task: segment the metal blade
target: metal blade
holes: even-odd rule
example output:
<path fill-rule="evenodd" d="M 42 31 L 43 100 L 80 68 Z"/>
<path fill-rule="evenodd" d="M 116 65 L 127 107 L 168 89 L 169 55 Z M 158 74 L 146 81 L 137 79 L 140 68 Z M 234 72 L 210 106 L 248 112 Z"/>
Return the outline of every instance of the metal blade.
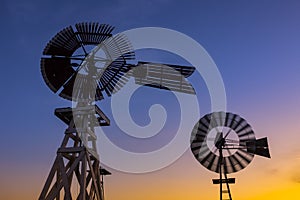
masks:
<path fill-rule="evenodd" d="M 110 37 L 113 35 L 111 34 L 114 28 L 114 27 L 111 26 L 107 24 L 91 23 L 77 23 L 75 26 L 77 30 L 77 34 L 78 34 L 82 43 L 82 44 L 86 45 L 95 44 L 99 44 L 109 37 Z"/>
<path fill-rule="evenodd" d="M 237 154 L 234 154 L 228 158 L 232 160 L 232 163 L 234 163 L 234 168 L 233 166 L 234 172 L 241 170 L 243 167 L 241 163 L 236 155 Z"/>
<path fill-rule="evenodd" d="M 238 116 L 238 115 L 230 113 L 228 113 L 228 118 L 231 118 L 232 115 L 234 117 L 232 118 L 228 127 L 232 129 L 234 128 L 232 128 L 235 121 Z"/>
<path fill-rule="evenodd" d="M 236 153 L 242 160 L 243 162 L 244 160 L 244 164 L 243 167 L 245 167 L 250 163 L 252 159 L 247 157 L 247 156 L 242 154 L 243 151 L 244 153 L 244 151 L 239 149 L 239 151 L 238 149 Z M 241 163 L 243 163 L 242 161 Z"/>
<path fill-rule="evenodd" d="M 238 168 L 237 170 L 234 162 L 233 163 L 234 158 L 233 160 L 232 156 L 228 156 L 230 157 L 227 157 L 230 164 L 230 166 L 232 170 L 228 172 L 230 173 L 238 171 Z"/>
<path fill-rule="evenodd" d="M 247 136 L 248 139 L 249 137 L 250 136 L 252 136 L 253 135 L 254 137 L 254 132 L 255 131 L 251 130 L 246 132 L 242 134 L 237 135 L 240 137 L 238 138 L 242 138 L 246 136 Z M 250 137 L 251 139 L 253 137 Z"/>
<path fill-rule="evenodd" d="M 228 157 L 224 157 L 223 165 L 224 169 L 224 173 L 227 174 L 229 173 L 228 168 L 228 166 L 227 166 L 229 162 L 229 161 Z"/>
<path fill-rule="evenodd" d="M 204 157 L 202 158 L 204 159 L 199 160 L 201 164 L 202 164 L 207 167 L 208 165 L 207 166 L 206 162 L 207 160 L 209 164 L 209 162 L 214 155 L 212 152 L 210 152 Z"/>
<path fill-rule="evenodd" d="M 237 116 L 238 120 L 237 123 L 232 125 L 231 128 L 234 130 L 236 130 L 239 125 L 240 127 L 240 124 L 244 122 L 244 120 L 238 116 L 238 118 Z"/>
<path fill-rule="evenodd" d="M 70 26 L 57 33 L 53 38 L 52 38 L 46 46 L 43 52 L 43 55 L 54 55 L 67 56 L 71 56 L 75 51 L 77 49 L 80 47 L 80 42 L 77 38 L 75 33 L 72 27 Z"/>
<path fill-rule="evenodd" d="M 217 156 L 215 154 L 211 154 L 213 155 L 210 161 L 209 160 L 209 165 L 206 167 L 211 170 L 212 170 L 212 166 L 215 164 L 217 163 L 215 162 L 219 162 L 214 160 L 217 158 L 217 160 L 219 160 Z"/>
<path fill-rule="evenodd" d="M 210 128 L 211 114 L 207 114 L 209 115 L 205 115 L 202 119 L 201 117 L 200 124 L 204 126 L 206 126 L 204 127 L 208 130 Z"/>
<path fill-rule="evenodd" d="M 46 83 L 52 91 L 56 93 L 63 85 L 75 72 L 75 71 L 71 66 L 70 59 L 66 58 L 42 58 L 41 61 L 41 71 L 44 79 Z"/>
<path fill-rule="evenodd" d="M 250 130 L 251 128 L 251 126 L 250 125 L 246 123 L 246 124 L 243 125 L 245 126 L 242 126 L 238 129 L 237 129 L 234 131 L 238 134 L 243 131 L 249 128 Z"/>

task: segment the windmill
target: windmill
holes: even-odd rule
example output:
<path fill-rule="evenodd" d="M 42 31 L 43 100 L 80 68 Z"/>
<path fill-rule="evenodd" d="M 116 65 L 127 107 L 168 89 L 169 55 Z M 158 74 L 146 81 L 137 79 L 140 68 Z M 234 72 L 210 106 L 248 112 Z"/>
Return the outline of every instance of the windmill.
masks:
<path fill-rule="evenodd" d="M 219 184 L 220 190 L 220 200 L 224 199 L 223 196 L 227 195 L 227 199 L 232 200 L 229 184 L 235 184 L 235 178 L 228 178 L 228 174 L 236 172 L 245 168 L 252 160 L 255 154 L 257 155 L 270 158 L 270 155 L 268 145 L 267 138 L 256 139 L 253 131 L 250 125 L 241 117 L 235 114 L 222 112 L 213 112 L 202 117 L 196 124 L 193 129 L 191 136 L 191 143 L 190 147 L 193 154 L 198 161 L 207 169 L 220 174 L 218 179 L 213 179 L 213 184 Z M 223 190 L 223 184 L 227 185 Z"/>
<path fill-rule="evenodd" d="M 112 32 L 114 27 L 106 24 L 92 23 L 78 23 L 73 26 L 69 26 L 63 29 L 54 36 L 48 43 L 44 49 L 41 61 L 41 70 L 43 78 L 47 85 L 54 93 L 58 93 L 61 98 L 75 102 L 76 106 L 56 109 L 54 114 L 67 125 L 61 146 L 58 148 L 56 157 L 38 200 L 55 200 L 63 199 L 68 200 L 72 199 L 83 200 L 87 199 L 96 200 L 104 200 L 103 176 L 110 175 L 110 172 L 101 167 L 99 156 L 96 146 L 97 137 L 94 131 L 95 127 L 100 126 L 110 126 L 110 119 L 105 115 L 95 102 L 104 99 L 103 91 L 110 96 L 119 90 L 125 85 L 129 78 L 135 78 L 135 83 L 141 85 L 191 94 L 195 94 L 194 88 L 184 79 L 193 73 L 196 68 L 192 67 L 148 62 L 135 61 L 134 52 L 129 42 L 125 36 L 120 34 L 113 36 Z M 72 193 L 71 188 L 75 183 L 78 187 L 78 194 Z"/>

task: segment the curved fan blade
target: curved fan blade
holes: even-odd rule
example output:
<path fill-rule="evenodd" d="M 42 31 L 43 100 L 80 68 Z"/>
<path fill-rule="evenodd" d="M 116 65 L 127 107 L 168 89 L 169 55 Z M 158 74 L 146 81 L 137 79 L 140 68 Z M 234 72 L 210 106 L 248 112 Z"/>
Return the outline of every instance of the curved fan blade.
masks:
<path fill-rule="evenodd" d="M 57 33 L 53 38 L 52 38 L 46 46 L 43 52 L 43 55 L 55 55 L 66 56 L 70 56 L 74 53 L 76 49 L 80 47 L 80 42 L 77 38 L 75 33 L 72 27 L 70 26 Z"/>
<path fill-rule="evenodd" d="M 244 151 L 240 149 L 238 150 L 237 150 L 236 154 L 242 159 L 240 159 L 242 164 L 243 163 L 244 163 L 243 168 L 247 166 L 252 160 L 253 156 L 251 157 L 249 157 L 250 154 Z M 246 155 L 248 154 L 248 156 Z"/>
<path fill-rule="evenodd" d="M 225 125 L 226 113 L 224 112 L 218 112 L 217 115 L 218 123 L 217 121 L 218 126 L 220 126 L 224 127 Z"/>
<path fill-rule="evenodd" d="M 198 130 L 205 133 L 206 134 L 209 127 L 209 120 L 208 122 L 206 118 L 202 118 L 199 122 L 199 125 Z"/>
<path fill-rule="evenodd" d="M 211 119 L 210 117 L 210 129 L 211 129 L 218 126 L 218 123 L 216 117 L 217 119 L 218 115 L 217 117 L 218 113 L 212 113 L 214 114 L 210 115 Z"/>
<path fill-rule="evenodd" d="M 75 71 L 72 67 L 70 61 L 70 59 L 66 58 L 57 58 L 53 57 L 55 58 L 42 58 L 41 61 L 41 71 L 44 79 L 49 88 L 55 93 L 60 89 L 63 85 L 75 72 Z"/>
<path fill-rule="evenodd" d="M 132 47 L 126 36 L 121 34 L 116 35 L 107 39 L 101 43 L 101 48 L 105 53 L 105 54 L 110 60 L 110 62 L 107 62 L 105 68 L 104 66 L 105 71 L 100 78 L 99 85 L 100 89 L 105 91 L 108 96 L 116 92 L 127 83 L 129 76 L 127 73 L 131 70 L 134 65 L 128 64 L 125 62 L 128 60 L 134 59 L 135 55 Z"/>
<path fill-rule="evenodd" d="M 230 161 L 230 162 L 233 172 L 236 172 L 240 170 L 241 168 L 242 170 L 242 166 L 239 161 L 236 155 L 234 153 L 232 156 L 228 157 Z"/>
<path fill-rule="evenodd" d="M 234 119 L 236 119 L 236 123 L 235 123 L 229 128 L 233 128 L 231 129 L 236 130 L 238 126 L 239 128 L 240 124 L 244 122 L 244 120 L 238 116 Z"/>
<path fill-rule="evenodd" d="M 202 142 L 200 143 L 204 142 L 205 138 L 205 135 L 201 135 L 199 134 L 195 136 L 192 142 L 193 143 L 198 142 Z"/>
<path fill-rule="evenodd" d="M 225 118 L 225 122 L 224 126 L 226 127 L 230 127 L 230 124 L 229 123 L 233 120 L 229 120 L 232 119 L 229 117 L 233 114 L 229 113 L 226 113 Z"/>
<path fill-rule="evenodd" d="M 238 115 L 234 114 L 228 113 L 228 118 L 232 119 L 231 120 L 230 123 L 228 127 L 232 128 L 236 120 L 237 117 L 238 119 Z"/>
<path fill-rule="evenodd" d="M 74 74 L 63 86 L 64 89 L 60 92 L 59 96 L 71 101 L 72 99 L 73 87 L 76 77 Z"/>
<path fill-rule="evenodd" d="M 86 45 L 95 44 L 99 44 L 109 37 L 110 37 L 113 35 L 111 34 L 114 28 L 114 27 L 111 26 L 107 24 L 89 23 L 76 23 L 75 26 L 77 30 L 77 34 L 78 34 L 81 40 L 82 44 Z"/>
<path fill-rule="evenodd" d="M 212 157 L 210 159 L 209 161 L 208 159 L 209 163 L 207 167 L 208 169 L 212 170 L 212 166 L 213 168 L 214 164 L 215 166 L 218 161 L 219 159 L 220 161 L 219 157 L 214 154 L 212 154 Z"/>
<path fill-rule="evenodd" d="M 232 173 L 231 172 L 231 170 L 230 172 L 228 166 L 230 165 L 228 157 L 224 157 L 223 160 L 223 164 L 224 174 Z"/>
<path fill-rule="evenodd" d="M 241 134 L 241 133 L 238 135 L 240 138 L 247 137 L 247 138 L 253 135 L 254 137 L 254 131 L 253 130 L 249 130 L 249 131 Z"/>
<path fill-rule="evenodd" d="M 243 126 L 239 126 L 241 127 L 237 129 L 234 131 L 238 134 L 247 129 L 251 129 L 251 126 L 249 124 L 245 123 Z"/>
<path fill-rule="evenodd" d="M 214 159 L 215 154 L 214 154 L 211 152 L 210 152 L 204 157 L 202 158 L 204 159 L 199 160 L 201 164 L 205 165 L 207 168 L 208 166 L 211 161 L 213 157 Z"/>
<path fill-rule="evenodd" d="M 200 149 L 202 143 L 200 142 L 193 142 L 191 145 L 191 149 L 193 152 Z"/>
<path fill-rule="evenodd" d="M 210 149 L 205 145 L 201 144 L 199 147 L 198 154 L 196 157 L 197 160 L 199 161 L 204 158 L 204 157 L 210 153 Z"/>
<path fill-rule="evenodd" d="M 128 80 L 128 79 L 125 75 L 125 73 L 131 69 L 131 65 L 124 63 L 113 62 L 105 71 L 101 77 L 99 82 L 100 88 L 101 90 L 105 90 L 108 96 L 111 96 L 111 94 L 116 92 L 122 87 L 123 87 Z M 120 70 L 123 69 L 122 71 Z"/>

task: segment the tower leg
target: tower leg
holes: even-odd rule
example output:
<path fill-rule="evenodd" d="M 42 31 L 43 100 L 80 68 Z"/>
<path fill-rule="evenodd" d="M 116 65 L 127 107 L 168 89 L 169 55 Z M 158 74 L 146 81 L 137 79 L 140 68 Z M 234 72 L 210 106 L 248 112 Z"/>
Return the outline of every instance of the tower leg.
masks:
<path fill-rule="evenodd" d="M 68 128 L 66 129 L 64 138 L 60 147 L 57 151 L 57 155 L 54 162 L 44 186 L 40 195 L 39 200 L 61 200 L 59 199 L 68 200 L 104 200 L 104 195 L 101 177 L 100 165 L 96 145 L 97 138 L 94 132 L 94 127 L 99 126 L 108 126 L 111 122 L 96 105 L 87 105 L 83 104 L 75 108 L 60 108 L 55 110 L 55 115 L 68 125 Z M 74 186 L 78 185 L 78 192 L 74 191 Z M 109 173 L 107 170 L 105 174 Z"/>
<path fill-rule="evenodd" d="M 93 156 L 85 147 L 81 145 L 80 139 L 77 133 L 69 133 L 65 135 L 61 148 L 58 149 L 56 158 L 51 169 L 43 189 L 40 195 L 39 200 L 61 200 L 59 199 L 69 200 L 73 199 L 80 200 L 103 200 L 103 194 L 100 177 L 100 165 L 98 159 Z M 72 194 L 71 186 L 77 184 L 79 188 L 79 194 Z M 72 140 L 74 142 L 73 146 L 69 147 L 65 146 Z"/>

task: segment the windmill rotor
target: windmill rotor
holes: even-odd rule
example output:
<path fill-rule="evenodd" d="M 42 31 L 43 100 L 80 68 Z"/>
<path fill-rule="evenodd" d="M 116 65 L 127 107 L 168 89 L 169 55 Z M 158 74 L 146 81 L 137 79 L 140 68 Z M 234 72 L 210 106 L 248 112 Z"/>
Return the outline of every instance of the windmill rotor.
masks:
<path fill-rule="evenodd" d="M 269 158 L 270 156 L 267 138 L 256 139 L 253 131 L 251 127 L 247 122 L 247 121 L 238 115 L 226 112 L 216 112 L 205 115 L 194 126 L 191 136 L 191 150 L 194 156 L 203 166 L 209 170 L 220 174 L 220 179 L 213 179 L 213 184 L 220 184 L 220 199 L 222 199 L 222 193 L 228 193 L 230 200 L 232 199 L 229 187 L 229 184 L 235 183 L 235 178 L 227 178 L 227 174 L 238 172 L 246 167 L 253 160 L 254 155 L 258 155 Z M 227 184 L 227 190 L 222 190 L 222 184 Z M 225 179 L 222 178 L 223 175 Z"/>
<path fill-rule="evenodd" d="M 65 28 L 55 35 L 47 44 L 43 52 L 44 57 L 41 60 L 41 71 L 44 79 L 49 88 L 55 93 L 59 93 L 60 96 L 68 100 L 89 100 L 94 99 L 95 101 L 103 99 L 102 91 L 104 91 L 110 96 L 113 91 L 121 88 L 126 83 L 127 79 L 123 75 L 130 70 L 132 66 L 126 62 L 134 58 L 134 53 L 131 46 L 124 36 L 120 35 L 113 37 L 112 34 L 114 27 L 106 24 L 92 23 L 77 23 L 74 28 L 71 26 Z M 95 96 L 90 93 L 96 91 Z M 99 54 L 101 48 L 102 55 Z"/>
<path fill-rule="evenodd" d="M 192 134 L 191 141 L 191 148 L 194 155 L 197 160 L 205 167 L 210 170 L 215 172 L 219 172 L 220 156 L 218 152 L 219 148 L 223 148 L 223 163 L 224 169 L 226 173 L 233 173 L 238 171 L 244 168 L 252 161 L 254 154 L 241 146 L 246 142 L 250 142 L 255 141 L 254 133 L 251 127 L 244 119 L 239 116 L 235 114 L 222 112 L 217 112 L 206 115 L 198 121 L 194 127 Z"/>

